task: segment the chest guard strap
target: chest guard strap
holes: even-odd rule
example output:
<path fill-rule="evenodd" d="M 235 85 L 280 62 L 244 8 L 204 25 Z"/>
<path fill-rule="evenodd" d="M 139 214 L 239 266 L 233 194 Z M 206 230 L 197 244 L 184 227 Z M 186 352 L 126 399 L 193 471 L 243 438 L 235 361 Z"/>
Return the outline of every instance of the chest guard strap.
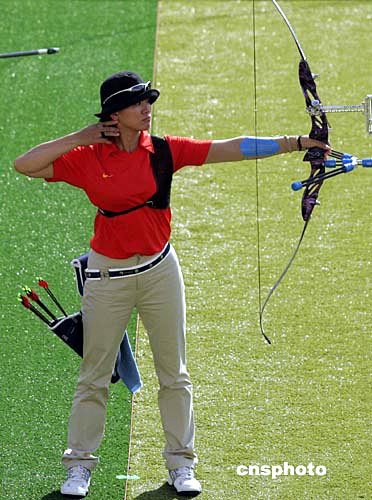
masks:
<path fill-rule="evenodd" d="M 173 173 L 173 161 L 171 151 L 168 142 L 163 138 L 156 136 L 151 136 L 154 148 L 154 153 L 149 153 L 150 157 L 150 161 L 155 181 L 156 181 L 157 191 L 148 200 L 141 204 L 119 212 L 114 212 L 98 208 L 100 214 L 110 218 L 121 215 L 124 215 L 147 206 L 147 207 L 155 209 L 167 209 L 170 205 L 171 186 Z"/>

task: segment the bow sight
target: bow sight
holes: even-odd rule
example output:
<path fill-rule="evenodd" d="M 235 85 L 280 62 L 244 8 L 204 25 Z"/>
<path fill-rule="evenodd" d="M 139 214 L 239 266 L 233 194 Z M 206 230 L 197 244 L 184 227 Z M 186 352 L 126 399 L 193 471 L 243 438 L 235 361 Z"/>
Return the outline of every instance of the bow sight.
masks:
<path fill-rule="evenodd" d="M 361 112 L 365 115 L 366 121 L 366 130 L 368 134 L 372 135 L 372 95 L 368 94 L 365 99 L 361 104 L 357 105 L 350 105 L 328 106 L 323 106 L 321 102 L 317 100 L 313 100 L 310 106 L 306 108 L 307 112 L 312 116 L 319 116 L 323 113 L 329 113 L 352 112 Z"/>

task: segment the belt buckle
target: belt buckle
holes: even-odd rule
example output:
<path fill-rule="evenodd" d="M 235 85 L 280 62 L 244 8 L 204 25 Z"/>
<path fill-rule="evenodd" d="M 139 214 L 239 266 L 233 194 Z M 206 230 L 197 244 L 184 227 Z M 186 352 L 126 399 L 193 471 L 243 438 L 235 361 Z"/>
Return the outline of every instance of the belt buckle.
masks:
<path fill-rule="evenodd" d="M 109 278 L 110 276 L 109 271 L 107 270 L 105 271 L 101 271 L 101 278 Z"/>

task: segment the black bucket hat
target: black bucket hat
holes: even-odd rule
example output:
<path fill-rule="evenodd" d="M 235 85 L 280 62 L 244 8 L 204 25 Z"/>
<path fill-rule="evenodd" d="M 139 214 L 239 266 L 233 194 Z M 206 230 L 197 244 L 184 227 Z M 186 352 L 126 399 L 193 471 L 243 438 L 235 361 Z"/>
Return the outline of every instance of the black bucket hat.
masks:
<path fill-rule="evenodd" d="M 101 112 L 94 115 L 101 119 L 113 113 L 119 111 L 148 98 L 150 104 L 153 104 L 161 93 L 155 89 L 151 89 L 151 81 L 144 82 L 140 76 L 134 72 L 124 71 L 113 74 L 102 83 L 100 88 L 101 108 Z"/>

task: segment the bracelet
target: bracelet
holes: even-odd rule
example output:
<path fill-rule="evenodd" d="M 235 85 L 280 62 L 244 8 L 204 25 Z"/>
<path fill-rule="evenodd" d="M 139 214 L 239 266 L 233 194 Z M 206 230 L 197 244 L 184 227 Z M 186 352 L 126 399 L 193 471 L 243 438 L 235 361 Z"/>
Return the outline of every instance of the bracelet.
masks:
<path fill-rule="evenodd" d="M 302 145 L 301 140 L 302 136 L 301 135 L 297 137 L 297 139 L 298 151 L 302 151 Z"/>

